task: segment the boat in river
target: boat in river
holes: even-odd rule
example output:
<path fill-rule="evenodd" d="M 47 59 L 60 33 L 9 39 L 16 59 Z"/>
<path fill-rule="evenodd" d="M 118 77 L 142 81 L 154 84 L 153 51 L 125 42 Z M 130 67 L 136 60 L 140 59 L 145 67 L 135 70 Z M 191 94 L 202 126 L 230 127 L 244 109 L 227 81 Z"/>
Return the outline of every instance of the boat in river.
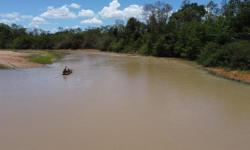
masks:
<path fill-rule="evenodd" d="M 69 75 L 73 73 L 74 72 L 70 69 L 66 70 L 64 70 L 62 74 L 63 75 Z"/>

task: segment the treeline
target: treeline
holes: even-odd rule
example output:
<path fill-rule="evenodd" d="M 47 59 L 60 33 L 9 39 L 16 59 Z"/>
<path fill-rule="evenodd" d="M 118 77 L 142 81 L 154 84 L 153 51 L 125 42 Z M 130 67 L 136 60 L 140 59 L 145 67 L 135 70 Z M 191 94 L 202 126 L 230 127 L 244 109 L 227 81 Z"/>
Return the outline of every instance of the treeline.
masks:
<path fill-rule="evenodd" d="M 130 18 L 126 25 L 117 25 L 109 26 L 82 31 L 81 29 L 62 30 L 53 34 L 39 30 L 27 32 L 27 30 L 21 27 L 15 25 L 9 26 L 2 24 L 0 26 L 0 48 L 29 49 L 71 49 L 94 48 L 100 49 L 106 51 L 133 53 L 163 57 L 180 57 L 195 60 L 204 65 L 213 67 L 220 66 L 235 69 L 250 70 L 250 0 L 230 0 L 224 3 L 221 7 L 217 4 L 211 1 L 206 5 L 201 5 L 185 0 L 178 11 L 173 12 L 171 5 L 163 2 L 157 2 L 154 4 L 148 4 L 144 6 L 144 20 L 139 20 L 134 18 Z"/>
<path fill-rule="evenodd" d="M 21 26 L 16 25 L 14 24 L 10 26 L 4 24 L 0 24 L 0 48 L 3 49 L 70 49 L 93 48 L 97 48 L 98 43 L 102 34 L 101 29 L 95 28 L 97 29 L 91 29 L 86 31 L 82 31 L 79 27 L 79 29 L 71 29 L 67 30 L 59 29 L 61 30 L 55 33 L 52 33 L 38 29 L 32 30 L 34 31 L 29 31 Z"/>

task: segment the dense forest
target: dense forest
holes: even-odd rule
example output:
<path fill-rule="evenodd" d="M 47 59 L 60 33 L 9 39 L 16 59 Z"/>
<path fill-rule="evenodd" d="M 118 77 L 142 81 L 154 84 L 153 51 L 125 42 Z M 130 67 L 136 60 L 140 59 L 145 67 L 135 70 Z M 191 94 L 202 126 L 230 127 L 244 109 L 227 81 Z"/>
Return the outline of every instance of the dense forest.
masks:
<path fill-rule="evenodd" d="M 161 57 L 179 57 L 194 60 L 205 66 L 214 67 L 218 66 L 233 69 L 250 70 L 250 0 L 232 0 L 226 1 L 221 5 L 211 1 L 206 5 L 201 5 L 185 0 L 179 10 L 173 11 L 171 5 L 164 2 L 157 2 L 154 4 L 146 4 L 144 7 L 144 20 L 139 20 L 135 18 L 131 18 L 127 21 L 126 25 L 120 24 L 84 30 L 78 29 L 70 29 L 64 30 L 62 29 L 55 33 L 52 33 L 37 29 L 30 31 L 18 25 L 10 25 L 0 24 L 0 49 L 82 49 L 89 48 L 100 49 L 104 51 L 108 51 L 128 53 L 134 53 L 146 55 L 151 55 Z"/>

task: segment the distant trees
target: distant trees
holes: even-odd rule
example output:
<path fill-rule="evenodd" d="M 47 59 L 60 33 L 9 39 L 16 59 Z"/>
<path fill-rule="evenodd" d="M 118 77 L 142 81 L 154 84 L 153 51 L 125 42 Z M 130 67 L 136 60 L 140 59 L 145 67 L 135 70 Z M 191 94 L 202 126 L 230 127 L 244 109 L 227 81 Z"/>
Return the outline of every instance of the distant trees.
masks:
<path fill-rule="evenodd" d="M 184 0 L 180 9 L 176 11 L 172 11 L 171 5 L 164 2 L 157 2 L 153 4 L 146 4 L 144 7 L 144 16 L 145 20 L 139 20 L 135 18 L 130 18 L 125 25 L 122 20 L 117 20 L 115 25 L 85 30 L 77 29 L 64 30 L 61 28 L 58 32 L 53 34 L 40 30 L 29 31 L 22 27 L 15 25 L 9 26 L 4 24 L 0 24 L 0 48 L 4 49 L 8 48 L 23 49 L 72 49 L 95 48 L 105 51 L 123 52 L 130 53 L 139 53 L 145 55 L 152 55 L 162 57 L 180 57 L 195 60 L 206 66 L 219 66 L 237 69 L 250 70 L 250 56 L 250 0 L 230 0 L 221 7 L 211 0 L 207 5 L 200 5 L 197 3 L 193 3 L 188 0 Z"/>
<path fill-rule="evenodd" d="M 2 48 L 6 48 L 10 47 L 10 41 L 14 40 L 12 38 L 12 36 L 11 27 L 8 26 L 4 24 L 0 24 L 0 47 Z"/>

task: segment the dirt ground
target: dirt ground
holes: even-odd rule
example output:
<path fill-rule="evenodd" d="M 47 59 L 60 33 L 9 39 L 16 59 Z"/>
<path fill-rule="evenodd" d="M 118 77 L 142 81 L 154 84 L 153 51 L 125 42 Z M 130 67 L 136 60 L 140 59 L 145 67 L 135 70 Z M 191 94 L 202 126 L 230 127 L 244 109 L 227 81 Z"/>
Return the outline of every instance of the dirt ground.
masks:
<path fill-rule="evenodd" d="M 26 58 L 29 54 L 16 52 L 10 51 L 4 51 L 0 50 L 0 65 L 5 67 L 8 68 L 16 69 L 21 68 L 30 68 L 39 67 L 42 65 L 40 64 L 39 64 L 31 62 Z"/>
<path fill-rule="evenodd" d="M 230 70 L 226 70 L 222 68 L 207 68 L 208 71 L 213 74 L 229 79 L 238 81 L 250 84 L 250 72 L 236 71 Z"/>

